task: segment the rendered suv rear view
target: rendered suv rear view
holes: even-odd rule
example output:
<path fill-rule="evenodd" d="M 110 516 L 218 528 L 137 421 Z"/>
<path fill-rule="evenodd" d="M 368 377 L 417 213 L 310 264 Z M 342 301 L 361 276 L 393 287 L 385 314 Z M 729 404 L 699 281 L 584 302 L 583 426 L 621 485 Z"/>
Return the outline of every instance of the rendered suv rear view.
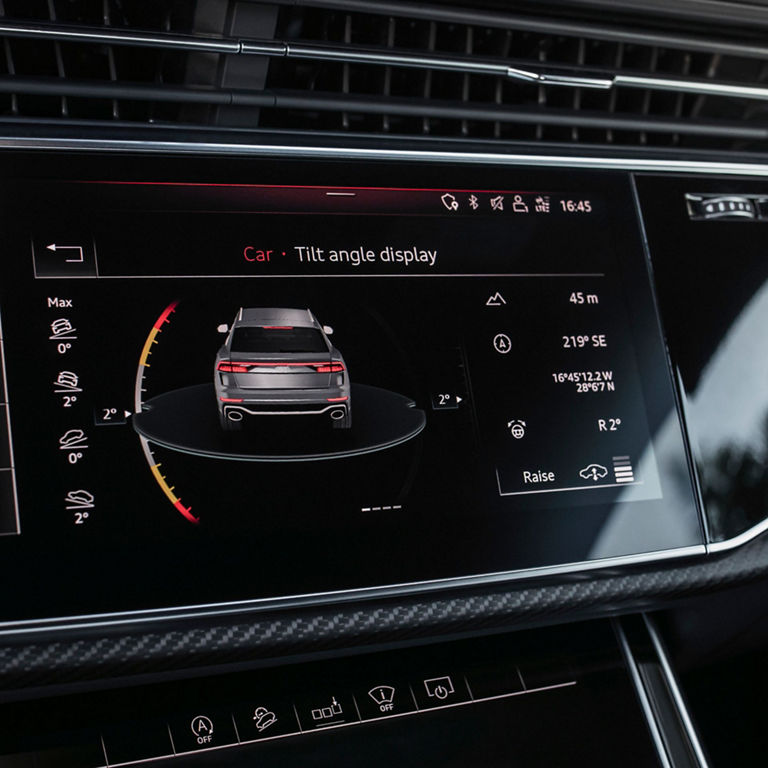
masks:
<path fill-rule="evenodd" d="M 348 429 L 351 425 L 350 384 L 346 365 L 340 353 L 330 342 L 328 336 L 333 330 L 320 324 L 309 309 L 269 308 L 241 308 L 231 327 L 220 326 L 219 331 L 228 333 L 226 341 L 216 356 L 214 379 L 221 426 L 229 432 L 240 429 L 247 417 L 288 416 L 326 416 L 336 428 Z"/>

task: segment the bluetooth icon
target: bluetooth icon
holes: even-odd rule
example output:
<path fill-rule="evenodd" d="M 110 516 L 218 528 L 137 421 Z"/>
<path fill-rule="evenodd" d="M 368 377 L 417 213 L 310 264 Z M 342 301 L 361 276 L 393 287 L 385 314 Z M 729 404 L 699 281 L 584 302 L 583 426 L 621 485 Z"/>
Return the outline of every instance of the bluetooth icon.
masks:
<path fill-rule="evenodd" d="M 477 197 L 474 194 L 470 196 L 469 200 L 469 204 L 472 209 L 475 210 L 479 207 L 479 202 Z"/>

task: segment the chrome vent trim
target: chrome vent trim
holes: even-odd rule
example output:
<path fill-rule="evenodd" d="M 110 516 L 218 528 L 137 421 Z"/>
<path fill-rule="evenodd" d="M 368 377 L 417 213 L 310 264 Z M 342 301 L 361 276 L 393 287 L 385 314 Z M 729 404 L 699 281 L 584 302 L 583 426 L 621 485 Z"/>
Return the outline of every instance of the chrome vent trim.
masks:
<path fill-rule="evenodd" d="M 558 36 L 578 37 L 630 45 L 652 46 L 725 55 L 752 57 L 762 59 L 768 55 L 768 45 L 738 38 L 729 40 L 720 34 L 727 25 L 729 19 L 719 18 L 714 34 L 707 36 L 689 33 L 683 34 L 657 30 L 646 30 L 623 24 L 610 25 L 573 19 L 561 20 L 556 18 L 485 10 L 480 6 L 472 9 L 418 2 L 379 2 L 371 3 L 366 0 L 273 0 L 275 5 L 286 7 L 300 5 L 308 9 L 335 10 L 346 13 L 364 13 L 470 26 L 483 26 L 498 29 Z M 755 9 L 756 14 L 762 10 L 764 26 L 768 26 L 768 13 L 763 9 Z M 612 3 L 611 10 L 615 12 L 618 8 Z"/>
<path fill-rule="evenodd" d="M 124 30 L 117 28 L 97 28 L 58 24 L 32 24 L 20 22 L 0 21 L 0 35 L 14 38 L 131 46 L 188 51 L 200 51 L 227 54 L 242 53 L 242 44 L 239 40 L 210 38 L 199 35 L 185 35 L 153 32 L 142 30 Z"/>
<path fill-rule="evenodd" d="M 201 36 L 164 34 L 139 31 L 132 33 L 109 29 L 105 30 L 57 25 L 32 25 L 0 22 L 0 35 L 29 39 L 48 40 L 131 46 L 192 52 L 208 52 L 231 55 L 252 55 L 397 67 L 419 70 L 437 70 L 508 78 L 530 84 L 546 86 L 562 86 L 604 90 L 619 86 L 632 88 L 762 100 L 768 100 L 768 87 L 750 86 L 736 83 L 714 82 L 703 80 L 651 77 L 620 73 L 597 72 L 580 75 L 578 67 L 571 67 L 571 74 L 523 69 L 523 62 L 500 62 L 477 60 L 470 57 L 425 55 L 417 51 L 393 52 L 355 46 L 318 46 L 269 40 L 224 38 L 214 39 Z"/>

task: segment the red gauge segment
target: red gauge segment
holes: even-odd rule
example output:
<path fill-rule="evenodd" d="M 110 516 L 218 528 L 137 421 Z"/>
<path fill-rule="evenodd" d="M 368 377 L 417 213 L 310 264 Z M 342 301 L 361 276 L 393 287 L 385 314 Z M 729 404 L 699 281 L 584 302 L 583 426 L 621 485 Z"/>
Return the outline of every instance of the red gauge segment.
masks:
<path fill-rule="evenodd" d="M 170 316 L 176 309 L 179 301 L 172 301 L 163 311 L 152 326 L 142 350 L 137 374 L 135 392 L 135 407 L 137 413 L 141 413 L 142 409 L 144 387 L 143 386 L 146 370 L 149 366 L 148 360 L 152 352 L 153 345 L 157 343 L 157 337 L 162 331 L 164 325 L 170 321 Z M 181 500 L 174 492 L 174 487 L 169 484 L 160 470 L 160 464 L 156 461 L 148 440 L 144 437 L 140 436 L 142 447 L 155 480 L 171 503 L 188 521 L 194 524 L 198 524 L 200 520 L 191 513 L 191 508 L 184 505 Z"/>

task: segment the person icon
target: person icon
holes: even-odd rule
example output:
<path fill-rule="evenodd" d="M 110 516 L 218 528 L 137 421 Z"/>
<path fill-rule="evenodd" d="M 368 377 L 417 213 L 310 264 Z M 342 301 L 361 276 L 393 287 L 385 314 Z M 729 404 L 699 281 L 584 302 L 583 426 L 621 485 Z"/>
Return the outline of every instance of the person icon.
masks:
<path fill-rule="evenodd" d="M 521 195 L 514 195 L 513 200 L 513 212 L 518 213 L 528 213 L 529 209 L 527 205 L 523 200 Z"/>

